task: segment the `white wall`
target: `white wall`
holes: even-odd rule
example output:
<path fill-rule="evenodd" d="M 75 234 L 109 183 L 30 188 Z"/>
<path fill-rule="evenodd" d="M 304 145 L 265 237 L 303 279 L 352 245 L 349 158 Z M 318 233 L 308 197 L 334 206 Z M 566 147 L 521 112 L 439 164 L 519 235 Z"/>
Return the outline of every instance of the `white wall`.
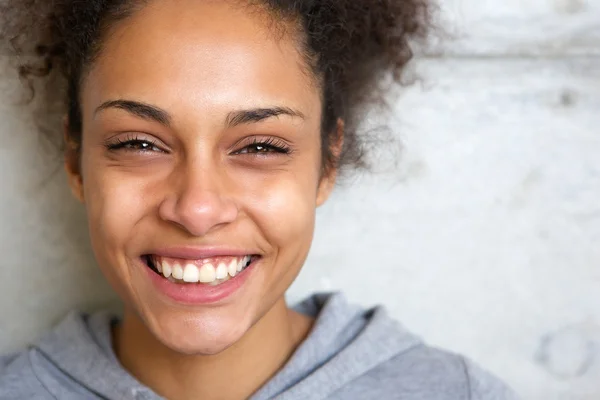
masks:
<path fill-rule="evenodd" d="M 600 210 L 600 0 L 445 0 L 443 15 L 455 40 L 436 45 L 416 65 L 423 82 L 408 90 L 397 104 L 393 126 L 406 149 L 398 172 L 363 177 L 339 190 L 319 214 L 315 244 L 305 269 L 289 294 L 295 300 L 310 291 L 339 288 L 347 291 L 350 298 L 365 305 L 383 301 L 404 324 L 434 344 L 467 354 L 511 383 L 526 399 L 581 400 L 600 397 Z M 94 266 L 86 236 L 81 210 L 69 197 L 61 173 L 51 171 L 53 153 L 41 144 L 25 111 L 5 100 L 0 102 L 0 227 L 0 283 L 4 301 L 0 302 L 0 349 L 9 350 L 24 344 L 73 306 L 90 307 L 112 300 L 106 285 Z M 0 81 L 0 94 L 8 99 L 17 89 L 13 73 L 2 66 L 7 78 Z"/>

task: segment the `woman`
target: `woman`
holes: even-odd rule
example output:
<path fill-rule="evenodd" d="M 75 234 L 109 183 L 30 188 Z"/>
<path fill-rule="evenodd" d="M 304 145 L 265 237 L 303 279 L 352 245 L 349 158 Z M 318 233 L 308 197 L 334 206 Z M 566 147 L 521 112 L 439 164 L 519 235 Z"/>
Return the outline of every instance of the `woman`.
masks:
<path fill-rule="evenodd" d="M 42 64 L 21 67 L 25 79 L 57 70 L 66 81 L 65 164 L 72 192 L 86 207 L 92 245 L 100 268 L 126 305 L 122 319 L 104 313 L 89 315 L 73 313 L 26 352 L 4 358 L 0 382 L 0 399 L 67 399 L 509 399 L 515 396 L 502 384 L 461 357 L 427 347 L 389 318 L 381 308 L 366 311 L 348 305 L 340 294 L 314 296 L 296 308 L 289 308 L 283 297 L 305 261 L 312 239 L 316 208 L 327 200 L 341 167 L 360 165 L 361 139 L 355 129 L 366 108 L 383 94 L 382 78 L 390 73 L 397 78 L 410 57 L 409 39 L 424 32 L 428 7 L 422 0 L 232 1 L 183 0 L 22 2 L 13 0 L 3 11 L 8 40 L 30 24 L 39 29 L 43 43 L 37 47 Z"/>

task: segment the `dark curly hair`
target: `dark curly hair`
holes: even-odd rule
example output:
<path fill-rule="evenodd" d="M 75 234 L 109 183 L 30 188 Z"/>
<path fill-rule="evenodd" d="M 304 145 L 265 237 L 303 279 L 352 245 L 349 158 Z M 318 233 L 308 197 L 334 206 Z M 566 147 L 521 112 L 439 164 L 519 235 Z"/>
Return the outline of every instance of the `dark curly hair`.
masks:
<path fill-rule="evenodd" d="M 322 89 L 323 107 L 322 132 L 323 167 L 364 166 L 364 152 L 367 136 L 357 134 L 358 125 L 371 106 L 384 103 L 383 99 L 391 83 L 399 82 L 406 65 L 412 58 L 411 40 L 424 38 L 429 28 L 431 6 L 427 0 L 236 0 L 241 3 L 266 8 L 275 19 L 293 22 L 302 35 L 301 51 Z M 125 19 L 150 0 L 0 0 L 0 36 L 17 54 L 33 56 L 19 65 L 19 75 L 33 89 L 35 79 L 55 74 L 61 79 L 65 91 L 53 91 L 51 95 L 60 97 L 69 122 L 69 139 L 77 146 L 81 143 L 82 123 L 79 96 L 82 76 L 101 51 L 103 38 L 112 23 Z M 338 160 L 331 154 L 330 145 L 335 139 L 337 119 L 344 120 L 344 147 Z"/>

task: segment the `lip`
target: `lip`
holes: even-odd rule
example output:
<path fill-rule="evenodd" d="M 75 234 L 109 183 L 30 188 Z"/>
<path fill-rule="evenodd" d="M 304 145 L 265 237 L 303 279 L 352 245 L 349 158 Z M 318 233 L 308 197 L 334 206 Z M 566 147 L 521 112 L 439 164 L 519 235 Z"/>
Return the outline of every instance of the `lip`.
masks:
<path fill-rule="evenodd" d="M 188 283 L 184 284 L 172 282 L 158 274 L 148 267 L 142 259 L 140 259 L 141 266 L 146 272 L 152 284 L 157 291 L 164 296 L 177 303 L 185 305 L 213 305 L 220 302 L 224 302 L 244 288 L 246 283 L 250 279 L 262 259 L 257 259 L 246 269 L 234 277 L 223 283 L 214 286 L 198 283 Z M 218 252 L 216 255 L 206 256 L 204 257 L 214 257 L 222 254 Z M 226 255 L 232 255 L 230 252 Z"/>
<path fill-rule="evenodd" d="M 225 247 L 213 246 L 202 247 L 184 246 L 178 246 L 176 247 L 168 247 L 155 249 L 148 253 L 153 255 L 170 258 L 184 259 L 191 260 L 195 260 L 213 257 L 227 257 L 225 256 L 242 257 L 248 255 L 260 255 L 256 250 Z"/>

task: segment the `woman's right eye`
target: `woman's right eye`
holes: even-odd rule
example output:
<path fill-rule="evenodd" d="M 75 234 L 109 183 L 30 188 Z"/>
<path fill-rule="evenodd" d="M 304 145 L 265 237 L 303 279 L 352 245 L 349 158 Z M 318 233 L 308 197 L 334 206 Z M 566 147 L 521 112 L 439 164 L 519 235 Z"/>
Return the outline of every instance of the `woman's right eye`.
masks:
<path fill-rule="evenodd" d="M 127 151 L 140 152 L 165 152 L 153 142 L 148 140 L 136 139 L 130 139 L 128 140 L 117 140 L 116 142 L 107 144 L 106 146 L 108 150 L 113 151 L 123 150 Z"/>

